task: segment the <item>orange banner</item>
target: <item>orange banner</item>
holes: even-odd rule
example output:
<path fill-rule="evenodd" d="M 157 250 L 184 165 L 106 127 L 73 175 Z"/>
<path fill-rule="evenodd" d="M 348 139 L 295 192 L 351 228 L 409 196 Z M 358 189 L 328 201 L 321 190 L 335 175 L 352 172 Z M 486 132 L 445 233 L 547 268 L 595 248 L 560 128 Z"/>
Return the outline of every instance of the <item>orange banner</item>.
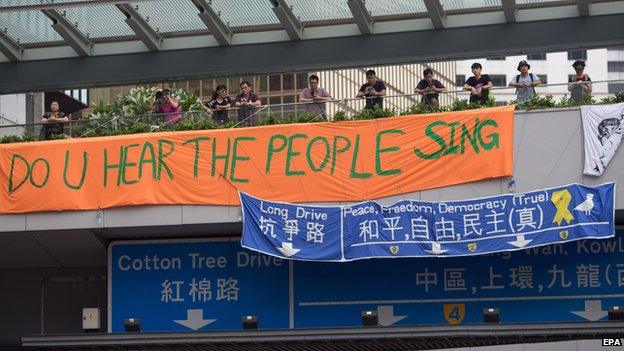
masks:
<path fill-rule="evenodd" d="M 295 202 L 312 202 L 355 201 L 378 198 L 512 174 L 513 134 L 513 106 L 423 115 L 414 115 L 363 121 L 280 125 L 233 129 L 170 132 L 0 145 L 0 213 L 15 213 L 58 210 L 83 210 L 132 205 L 175 204 L 239 205 L 237 189 L 267 200 Z"/>

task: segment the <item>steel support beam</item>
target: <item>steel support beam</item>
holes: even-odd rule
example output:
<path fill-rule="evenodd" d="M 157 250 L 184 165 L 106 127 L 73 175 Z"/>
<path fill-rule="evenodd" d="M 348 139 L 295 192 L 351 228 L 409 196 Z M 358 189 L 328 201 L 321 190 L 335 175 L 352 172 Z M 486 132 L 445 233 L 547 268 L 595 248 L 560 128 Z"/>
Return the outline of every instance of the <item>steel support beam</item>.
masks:
<path fill-rule="evenodd" d="M 29 4 L 6 6 L 0 6 L 0 12 L 18 12 L 51 9 L 61 9 L 81 7 L 106 4 L 132 4 L 142 2 L 152 2 L 155 0 L 77 0 L 73 1 L 65 0 L 57 0 L 53 2 L 45 1 L 41 0 L 39 4 Z"/>
<path fill-rule="evenodd" d="M 303 35 L 303 27 L 298 18 L 294 14 L 291 7 L 287 4 L 285 0 L 270 0 L 271 4 L 273 5 L 272 9 L 276 16 L 279 20 L 288 34 L 291 40 L 301 40 Z"/>
<path fill-rule="evenodd" d="M 22 57 L 23 49 L 21 45 L 20 45 L 10 37 L 4 31 L 0 31 L 0 51 L 11 61 L 20 61 Z"/>
<path fill-rule="evenodd" d="M 348 6 L 357 24 L 360 31 L 363 35 L 369 35 L 373 33 L 374 22 L 368 10 L 367 9 L 363 0 L 347 0 Z"/>
<path fill-rule="evenodd" d="M 502 0 L 503 12 L 504 10 L 505 18 L 507 23 L 512 23 L 516 22 L 517 5 L 515 0 Z"/>
<path fill-rule="evenodd" d="M 577 0 L 577 4 L 579 13 L 580 16 L 585 17 L 590 15 L 590 4 L 591 0 Z"/>
<path fill-rule="evenodd" d="M 56 10 L 52 9 L 42 10 L 42 12 L 53 21 L 52 27 L 64 40 L 68 45 L 72 47 L 79 56 L 90 56 L 93 43 L 81 32 L 60 13 Z"/>
<path fill-rule="evenodd" d="M 231 45 L 232 35 L 232 31 L 222 20 L 206 0 L 191 0 L 200 12 L 198 15 L 203 22 L 220 45 L 225 46 Z"/>
<path fill-rule="evenodd" d="M 149 24 L 137 11 L 134 7 L 128 4 L 116 4 L 116 6 L 126 17 L 125 21 L 150 51 L 160 51 L 163 39 L 158 32 L 155 31 Z"/>
<path fill-rule="evenodd" d="M 435 29 L 441 29 L 445 27 L 445 23 L 446 15 L 440 2 L 440 0 L 424 0 L 425 5 L 429 14 L 431 20 Z"/>
<path fill-rule="evenodd" d="M 14 63 L 0 63 L 0 94 L 101 86 L 124 85 L 149 82 L 157 82 L 169 79 L 193 79 L 225 76 L 273 74 L 294 71 L 309 71 L 422 62 L 471 59 L 490 55 L 494 52 L 504 55 L 517 53 L 519 47 L 526 52 L 549 52 L 622 46 L 624 42 L 624 14 L 616 14 L 507 24 L 426 30 L 296 41 L 288 41 L 243 45 L 126 54 L 25 61 Z M 587 28 L 609 28 L 608 31 L 587 30 Z M 427 50 L 423 50 L 417 43 L 427 43 Z M 207 60 L 208 57 L 218 57 L 218 60 Z"/>

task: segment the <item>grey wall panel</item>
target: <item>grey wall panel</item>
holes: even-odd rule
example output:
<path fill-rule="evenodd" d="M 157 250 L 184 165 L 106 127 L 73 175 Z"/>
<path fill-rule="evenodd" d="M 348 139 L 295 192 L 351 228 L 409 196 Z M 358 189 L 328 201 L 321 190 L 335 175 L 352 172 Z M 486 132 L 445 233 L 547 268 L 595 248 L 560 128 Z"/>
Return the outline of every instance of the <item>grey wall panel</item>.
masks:
<path fill-rule="evenodd" d="M 130 208 L 113 208 L 104 210 L 104 227 L 121 227 L 171 225 L 182 225 L 182 205 L 164 205 L 162 206 L 134 206 Z"/>
<path fill-rule="evenodd" d="M 576 182 L 582 182 L 582 132 L 580 118 L 580 110 L 574 109 L 561 111 L 517 114 L 516 118 L 514 143 L 515 148 L 514 159 L 514 178 L 516 182 L 516 192 L 522 192 Z"/>
<path fill-rule="evenodd" d="M 32 231 L 41 230 L 69 229 L 92 228 L 98 228 L 103 226 L 102 213 L 97 211 L 65 211 L 63 218 L 60 218 L 56 212 L 48 212 L 30 213 L 26 214 L 26 230 Z"/>
<path fill-rule="evenodd" d="M 421 192 L 421 200 L 438 202 L 436 201 L 458 200 L 483 197 L 495 195 L 499 195 L 503 192 L 502 183 L 507 184 L 507 178 L 503 179 L 489 179 L 480 181 L 457 185 L 434 189 L 426 190 Z"/>
<path fill-rule="evenodd" d="M 0 215 L 0 233 L 3 232 L 22 231 L 26 230 L 26 214 L 7 214 L 5 215 Z"/>
<path fill-rule="evenodd" d="M 237 206 L 210 206 L 188 205 L 182 205 L 182 224 L 189 224 L 212 223 L 236 222 L 241 221 L 241 209 Z"/>

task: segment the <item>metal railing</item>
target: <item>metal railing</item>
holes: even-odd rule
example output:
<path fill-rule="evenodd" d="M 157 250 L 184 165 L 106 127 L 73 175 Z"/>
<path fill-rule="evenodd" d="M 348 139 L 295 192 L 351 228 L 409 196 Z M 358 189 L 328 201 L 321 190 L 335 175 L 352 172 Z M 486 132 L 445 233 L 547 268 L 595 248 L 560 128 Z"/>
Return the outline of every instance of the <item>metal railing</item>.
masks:
<path fill-rule="evenodd" d="M 293 123 L 305 123 L 332 120 L 337 116 L 346 119 L 356 119 L 361 117 L 365 98 L 349 98 L 345 99 L 334 99 L 316 103 L 303 102 L 291 103 L 262 105 L 256 108 L 232 108 L 225 110 L 226 114 L 225 123 L 214 121 L 210 114 L 203 111 L 195 111 L 183 112 L 181 120 L 175 123 L 166 122 L 166 113 L 151 113 L 143 115 L 117 116 L 102 118 L 86 118 L 54 123 L 62 125 L 63 134 L 71 138 L 75 138 L 163 131 L 202 129 L 231 128 L 288 122 Z M 14 124 L 0 125 L 0 138 L 10 138 L 3 142 L 18 141 L 27 141 L 40 139 L 41 130 L 51 123 L 33 123 L 31 124 Z M 383 96 L 383 106 L 385 115 L 399 115 L 407 112 L 406 107 L 419 103 L 422 99 L 422 94 L 407 94 L 389 95 Z M 536 86 L 537 95 L 533 99 L 548 95 L 549 91 L 541 92 L 544 88 L 569 85 L 566 83 L 555 83 Z M 493 87 L 490 93 L 495 96 L 497 92 L 504 92 L 511 96 L 515 91 L 516 87 Z M 450 90 L 438 94 L 458 94 L 460 99 L 469 97 L 469 91 L 459 90 Z M 604 83 L 624 82 L 624 79 L 614 80 L 592 81 L 594 85 Z M 532 103 L 531 99 L 523 103 L 517 104 L 521 110 L 523 105 Z M 430 106 L 422 105 L 421 107 L 434 109 Z M 14 140 L 10 139 L 13 135 Z"/>

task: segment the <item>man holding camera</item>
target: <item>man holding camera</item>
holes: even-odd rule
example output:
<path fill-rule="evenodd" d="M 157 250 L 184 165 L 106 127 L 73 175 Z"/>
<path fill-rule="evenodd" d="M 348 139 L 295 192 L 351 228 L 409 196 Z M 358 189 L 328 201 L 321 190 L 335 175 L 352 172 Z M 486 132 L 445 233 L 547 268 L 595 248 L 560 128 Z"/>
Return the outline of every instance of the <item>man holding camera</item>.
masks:
<path fill-rule="evenodd" d="M 355 97 L 360 98 L 365 98 L 366 102 L 365 109 L 372 109 L 376 106 L 383 109 L 383 96 L 386 95 L 386 88 L 385 84 L 381 80 L 377 78 L 375 70 L 368 70 L 366 73 L 366 77 L 367 83 L 363 84 Z"/>
<path fill-rule="evenodd" d="M 319 87 L 319 77 L 316 75 L 311 75 L 309 78 L 309 87 L 302 90 L 299 96 L 299 103 L 308 103 L 303 106 L 306 110 L 314 113 L 323 115 L 323 117 L 326 117 L 326 105 L 325 101 L 331 100 L 332 99 L 329 93 L 323 88 Z"/>
<path fill-rule="evenodd" d="M 422 94 L 422 103 L 426 105 L 430 108 L 439 108 L 439 93 L 448 91 L 447 88 L 439 81 L 433 78 L 433 70 L 430 68 L 426 68 L 423 72 L 423 78 L 418 84 L 415 89 L 415 93 Z"/>

